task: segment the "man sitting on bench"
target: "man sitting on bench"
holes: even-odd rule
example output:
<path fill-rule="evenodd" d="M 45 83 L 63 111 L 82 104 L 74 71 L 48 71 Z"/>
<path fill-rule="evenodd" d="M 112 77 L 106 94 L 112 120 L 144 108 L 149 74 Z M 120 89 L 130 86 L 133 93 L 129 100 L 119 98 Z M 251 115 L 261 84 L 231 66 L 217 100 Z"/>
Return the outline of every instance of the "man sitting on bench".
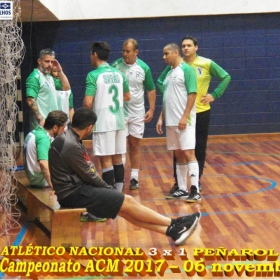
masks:
<path fill-rule="evenodd" d="M 86 138 L 91 134 L 97 119 L 96 115 L 91 108 L 78 108 L 74 114 L 72 121 L 72 127 L 64 133 L 58 136 L 52 143 L 49 152 L 49 164 L 52 183 L 59 202 L 61 206 L 71 208 L 77 208 L 84 207 L 91 213 L 97 216 L 114 219 L 118 215 L 124 218 L 134 225 L 163 234 L 172 238 L 176 245 L 181 245 L 194 231 L 201 216 L 200 212 L 174 219 L 164 216 L 141 204 L 135 200 L 132 196 L 124 194 L 115 190 L 113 186 L 109 185 L 99 177 L 94 165 L 90 160 L 86 150 L 81 141 Z"/>
<path fill-rule="evenodd" d="M 45 121 L 44 127 L 37 125 L 35 129 L 28 133 L 25 139 L 24 144 L 24 167 L 26 175 L 29 180 L 32 187 L 37 188 L 52 187 L 49 170 L 48 163 L 48 153 L 52 139 L 63 132 L 65 128 L 67 120 L 68 119 L 67 114 L 60 110 L 56 110 L 49 113 Z"/>
<path fill-rule="evenodd" d="M 32 188 L 40 188 L 49 187 L 53 188 L 50 176 L 48 161 L 48 153 L 50 146 L 52 140 L 58 135 L 64 132 L 67 122 L 68 117 L 66 113 L 59 110 L 55 110 L 50 112 L 45 120 L 44 127 L 42 127 L 39 125 L 26 136 L 24 143 L 24 166 L 25 172 L 30 183 Z M 83 213 L 81 216 L 81 221 L 105 221 L 105 218 L 99 218 L 94 216 L 89 213 Z"/>

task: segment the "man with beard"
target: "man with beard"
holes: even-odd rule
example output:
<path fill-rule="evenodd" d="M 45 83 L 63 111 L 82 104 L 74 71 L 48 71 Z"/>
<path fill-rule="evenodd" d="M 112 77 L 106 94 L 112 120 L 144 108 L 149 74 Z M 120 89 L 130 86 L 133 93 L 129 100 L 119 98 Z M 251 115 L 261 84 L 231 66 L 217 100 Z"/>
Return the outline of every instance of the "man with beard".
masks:
<path fill-rule="evenodd" d="M 26 174 L 29 180 L 32 187 L 41 188 L 48 187 L 52 187 L 48 163 L 48 153 L 52 139 L 63 132 L 65 128 L 67 120 L 67 114 L 60 110 L 56 110 L 49 113 L 44 123 L 44 127 L 37 125 L 35 129 L 30 132 L 26 137 L 24 143 L 24 166 Z"/>
<path fill-rule="evenodd" d="M 61 109 L 58 103 L 57 98 L 57 90 L 69 91 L 70 85 L 68 79 L 64 73 L 60 64 L 55 58 L 55 52 L 50 49 L 44 49 L 40 51 L 38 61 L 38 66 L 29 76 L 26 81 L 26 89 L 27 103 L 31 111 L 29 122 L 30 130 L 33 130 L 39 123 L 43 128 L 46 117 L 52 111 Z M 59 72 L 60 80 L 53 78 L 50 73 L 53 69 Z"/>

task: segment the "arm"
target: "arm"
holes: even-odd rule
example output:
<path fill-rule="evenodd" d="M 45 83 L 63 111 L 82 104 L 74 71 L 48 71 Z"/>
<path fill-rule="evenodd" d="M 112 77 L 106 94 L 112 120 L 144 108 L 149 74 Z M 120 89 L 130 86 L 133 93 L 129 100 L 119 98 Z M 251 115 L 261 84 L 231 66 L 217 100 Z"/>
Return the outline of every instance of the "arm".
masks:
<path fill-rule="evenodd" d="M 48 161 L 46 160 L 40 160 L 39 163 L 41 171 L 45 179 L 50 187 L 53 188 L 51 181 L 51 178 L 49 170 Z"/>
<path fill-rule="evenodd" d="M 131 96 L 128 83 L 126 78 L 123 73 L 121 73 L 123 77 L 123 101 L 127 101 L 126 102 L 130 100 L 131 98 Z"/>
<path fill-rule="evenodd" d="M 191 111 L 194 105 L 195 105 L 197 93 L 197 79 L 196 74 L 193 68 L 186 64 L 184 66 L 184 72 L 185 86 L 187 91 L 188 97 L 185 109 L 181 118 L 178 125 L 178 129 L 181 130 L 185 129 L 187 126 L 188 119 Z"/>
<path fill-rule="evenodd" d="M 123 96 L 123 101 L 129 101 L 131 99 L 131 95 L 130 92 L 125 92 Z"/>
<path fill-rule="evenodd" d="M 62 89 L 63 91 L 70 90 L 70 84 L 67 77 L 64 73 L 62 68 L 60 64 L 57 60 L 54 60 L 53 67 L 54 68 L 59 72 L 59 75 L 62 86 Z"/>
<path fill-rule="evenodd" d="M 156 95 L 156 90 L 150 90 L 152 91 L 148 91 L 149 110 L 146 112 L 145 117 L 145 123 L 147 123 L 151 121 L 153 117 L 155 109 Z"/>
<path fill-rule="evenodd" d="M 26 101 L 29 107 L 33 113 L 36 117 L 36 120 L 37 118 L 39 124 L 40 124 L 43 128 L 45 121 L 39 110 L 38 106 L 35 99 L 31 97 L 27 97 L 27 100 Z"/>
<path fill-rule="evenodd" d="M 86 95 L 84 98 L 83 105 L 84 103 L 84 107 L 91 108 L 92 108 L 94 97 L 95 96 L 90 96 Z"/>
<path fill-rule="evenodd" d="M 162 110 L 158 119 L 158 121 L 156 125 L 156 130 L 158 134 L 162 135 L 163 133 L 162 126 L 164 118 L 164 115 Z"/>
<path fill-rule="evenodd" d="M 181 130 L 182 130 L 186 128 L 187 124 L 188 118 L 193 107 L 195 103 L 196 99 L 196 92 L 188 95 L 188 99 L 187 102 L 186 107 L 180 121 L 179 120 L 178 129 Z"/>
<path fill-rule="evenodd" d="M 38 122 L 42 127 L 44 124 L 44 119 L 39 110 L 36 100 L 38 96 L 40 89 L 39 75 L 38 74 L 34 74 L 35 72 L 33 71 L 27 79 L 26 82 L 26 94 L 27 98 L 26 100 L 27 104 L 31 111 L 35 116 L 38 121 Z"/>
<path fill-rule="evenodd" d="M 148 65 L 146 65 L 145 70 L 144 88 L 146 89 L 148 95 L 149 109 L 146 113 L 145 116 L 145 123 L 147 123 L 151 121 L 153 117 L 155 109 L 156 95 L 155 85 L 153 79 L 151 71 Z"/>
<path fill-rule="evenodd" d="M 100 178 L 95 168 L 94 164 L 90 162 L 90 164 L 86 161 L 85 156 L 88 158 L 88 156 L 83 146 L 76 146 L 76 145 L 71 147 L 64 153 L 65 161 L 75 174 L 80 177 L 83 181 L 90 184 L 91 185 L 98 187 L 113 188 L 110 186 L 104 181 Z"/>
<path fill-rule="evenodd" d="M 213 92 L 212 95 L 214 99 L 216 99 L 222 96 L 229 84 L 231 79 L 231 76 L 221 67 L 217 64 L 215 62 L 211 61 L 210 68 L 210 75 L 219 79 L 220 81 L 220 82 L 217 87 Z"/>
<path fill-rule="evenodd" d="M 69 108 L 69 117 L 70 123 L 72 123 L 72 119 L 74 114 L 74 108 Z"/>

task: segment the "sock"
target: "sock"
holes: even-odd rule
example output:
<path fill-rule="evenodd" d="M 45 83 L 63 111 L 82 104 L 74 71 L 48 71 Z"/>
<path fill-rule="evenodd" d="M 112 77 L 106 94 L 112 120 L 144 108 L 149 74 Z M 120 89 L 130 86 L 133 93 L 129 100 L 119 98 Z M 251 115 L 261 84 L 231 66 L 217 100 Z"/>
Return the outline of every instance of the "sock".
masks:
<path fill-rule="evenodd" d="M 123 184 L 124 180 L 124 166 L 121 162 L 121 164 L 114 165 L 115 182 L 116 191 L 117 189 L 120 192 L 122 192 L 124 183 Z"/>
<path fill-rule="evenodd" d="M 102 179 L 109 185 L 114 186 L 114 171 L 113 167 L 113 166 L 106 169 L 102 169 Z"/>
<path fill-rule="evenodd" d="M 176 166 L 176 170 L 177 176 L 178 186 L 180 190 L 187 191 L 187 179 L 188 165 L 184 163 L 183 164 L 177 163 Z"/>
<path fill-rule="evenodd" d="M 131 175 L 130 179 L 134 179 L 138 181 L 140 180 L 138 180 L 139 176 L 139 169 L 131 169 Z"/>
<path fill-rule="evenodd" d="M 188 167 L 190 180 L 191 186 L 195 186 L 196 188 L 197 193 L 199 193 L 199 187 L 198 183 L 199 169 L 198 162 L 196 161 L 192 161 L 188 163 Z"/>

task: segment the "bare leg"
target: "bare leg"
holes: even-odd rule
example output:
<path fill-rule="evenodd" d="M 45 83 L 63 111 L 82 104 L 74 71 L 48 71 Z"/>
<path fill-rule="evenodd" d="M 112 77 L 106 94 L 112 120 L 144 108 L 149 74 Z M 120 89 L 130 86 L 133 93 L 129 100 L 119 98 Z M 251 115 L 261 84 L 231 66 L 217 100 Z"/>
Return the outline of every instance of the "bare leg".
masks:
<path fill-rule="evenodd" d="M 134 136 L 129 135 L 128 138 L 129 152 L 130 150 L 129 155 L 131 164 L 131 168 L 134 169 L 139 169 L 140 167 L 140 139 L 138 138 L 132 137 Z"/>
<path fill-rule="evenodd" d="M 157 225 L 141 221 L 136 219 L 132 217 L 128 214 L 122 212 L 118 214 L 132 224 L 139 227 L 153 231 L 160 233 L 165 234 L 167 229 L 167 226 Z"/>
<path fill-rule="evenodd" d="M 125 198 L 122 206 L 118 214 L 131 222 L 136 225 L 141 226 L 140 223 L 142 222 L 146 224 L 154 225 L 159 226 L 164 226 L 165 230 L 171 223 L 171 218 L 166 217 L 141 204 L 137 202 L 134 198 L 128 195 L 125 195 Z M 162 232 L 162 228 L 161 231 L 159 232 Z"/>

